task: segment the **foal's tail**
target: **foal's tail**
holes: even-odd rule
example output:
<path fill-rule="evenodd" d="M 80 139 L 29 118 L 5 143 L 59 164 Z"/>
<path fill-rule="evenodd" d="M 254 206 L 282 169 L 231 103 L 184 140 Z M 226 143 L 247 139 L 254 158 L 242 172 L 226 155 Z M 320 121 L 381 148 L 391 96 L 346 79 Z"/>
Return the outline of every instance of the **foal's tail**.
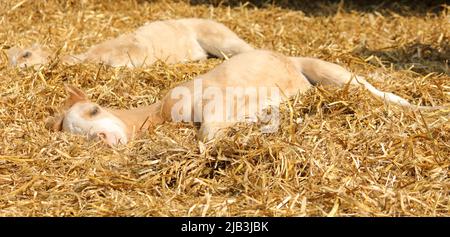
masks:
<path fill-rule="evenodd" d="M 313 85 L 317 84 L 330 85 L 336 86 L 341 88 L 348 84 L 356 86 L 363 86 L 376 97 L 387 102 L 409 108 L 415 110 L 428 110 L 449 109 L 445 106 L 420 106 L 409 103 L 406 99 L 389 92 L 385 92 L 378 89 L 368 82 L 361 76 L 354 76 L 351 72 L 336 64 L 313 58 L 297 57 L 290 57 L 290 58 L 298 69 Z"/>

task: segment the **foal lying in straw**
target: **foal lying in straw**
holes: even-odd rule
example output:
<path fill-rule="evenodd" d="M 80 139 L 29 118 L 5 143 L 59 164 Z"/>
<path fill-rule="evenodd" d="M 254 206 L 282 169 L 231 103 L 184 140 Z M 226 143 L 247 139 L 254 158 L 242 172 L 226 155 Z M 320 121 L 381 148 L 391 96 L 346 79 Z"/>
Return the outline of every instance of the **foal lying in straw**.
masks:
<path fill-rule="evenodd" d="M 62 62 L 68 64 L 74 64 L 84 62 L 90 62 L 103 63 L 115 67 L 119 66 L 138 67 L 153 64 L 156 60 L 161 60 L 167 63 L 175 63 L 200 60 L 206 59 L 210 55 L 222 58 L 229 57 L 239 53 L 248 51 L 254 49 L 223 24 L 211 20 L 191 18 L 192 19 L 182 19 L 150 22 L 131 33 L 124 34 L 91 47 L 84 53 L 76 55 L 70 55 L 61 57 Z M 51 54 L 45 49 L 37 44 L 27 49 L 11 48 L 8 52 L 10 64 L 14 66 L 18 66 L 22 67 L 43 64 L 49 61 Z"/>
<path fill-rule="evenodd" d="M 201 139 L 210 140 L 218 136 L 220 130 L 232 126 L 237 122 L 252 121 L 263 118 L 269 123 L 267 129 L 272 129 L 277 126 L 277 110 L 279 103 L 298 93 L 304 93 L 314 85 L 318 84 L 333 85 L 342 87 L 348 84 L 354 86 L 362 86 L 375 96 L 387 102 L 414 109 L 437 109 L 441 107 L 428 107 L 412 105 L 404 99 L 391 93 L 378 90 L 361 77 L 353 76 L 350 72 L 338 65 L 313 58 L 293 57 L 287 57 L 274 52 L 260 50 L 256 50 L 234 56 L 209 72 L 170 90 L 160 101 L 148 106 L 125 110 L 119 110 L 104 108 L 90 101 L 83 91 L 72 86 L 66 86 L 68 96 L 61 114 L 48 120 L 47 127 L 54 131 L 65 131 L 73 133 L 86 135 L 90 138 L 100 137 L 106 141 L 109 145 L 126 144 L 130 139 L 147 130 L 152 126 L 167 121 L 181 121 L 202 123 L 197 136 Z M 270 114 L 266 109 L 271 107 Z"/>

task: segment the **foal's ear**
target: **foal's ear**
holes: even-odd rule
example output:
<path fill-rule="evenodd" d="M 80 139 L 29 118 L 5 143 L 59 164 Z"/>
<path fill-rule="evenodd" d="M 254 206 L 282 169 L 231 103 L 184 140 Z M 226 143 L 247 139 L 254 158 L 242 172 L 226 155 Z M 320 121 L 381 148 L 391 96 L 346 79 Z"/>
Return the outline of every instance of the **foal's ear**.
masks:
<path fill-rule="evenodd" d="M 84 100 L 88 99 L 87 98 L 86 94 L 80 89 L 72 85 L 65 84 L 64 86 L 66 91 L 70 98 L 71 97 L 75 97 Z"/>
<path fill-rule="evenodd" d="M 85 93 L 80 89 L 76 87 L 71 85 L 66 84 L 64 85 L 67 95 L 68 93 L 68 99 L 67 97 L 65 105 L 68 109 L 69 108 L 74 104 L 81 101 L 87 101 L 88 99 Z"/>
<path fill-rule="evenodd" d="M 51 117 L 46 120 L 45 127 L 50 130 L 53 131 L 62 131 L 62 128 L 64 116 L 63 115 L 59 115 L 55 117 Z"/>
<path fill-rule="evenodd" d="M 74 86 L 66 84 L 64 84 L 65 89 L 68 96 L 62 109 L 62 113 L 53 117 L 48 118 L 45 123 L 45 127 L 50 130 L 53 131 L 62 131 L 63 126 L 63 122 L 65 114 L 65 110 L 69 109 L 73 105 L 78 102 L 84 101 L 88 101 L 88 99 L 85 93 L 80 89 Z"/>

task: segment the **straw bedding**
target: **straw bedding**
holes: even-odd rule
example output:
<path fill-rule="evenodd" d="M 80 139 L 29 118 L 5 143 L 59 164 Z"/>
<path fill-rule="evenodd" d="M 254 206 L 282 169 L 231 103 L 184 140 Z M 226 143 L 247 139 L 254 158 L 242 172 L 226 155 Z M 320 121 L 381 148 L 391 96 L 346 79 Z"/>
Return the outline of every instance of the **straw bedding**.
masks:
<path fill-rule="evenodd" d="M 42 43 L 54 52 L 79 53 L 96 43 L 134 29 L 147 21 L 188 17 L 206 17 L 222 22 L 255 47 L 270 49 L 289 55 L 312 56 L 342 65 L 365 77 L 378 88 L 394 92 L 416 104 L 429 105 L 448 105 L 450 101 L 449 61 L 450 55 L 450 7 L 437 1 L 422 5 L 406 2 L 387 4 L 374 3 L 368 5 L 359 1 L 292 1 L 240 3 L 236 1 L 74 1 L 0 1 L 0 96 L 0 216 L 449 216 L 450 212 L 450 138 L 449 111 L 415 112 L 384 104 L 361 89 L 341 89 L 318 87 L 283 104 L 280 129 L 275 134 L 260 134 L 257 125 L 241 124 L 227 131 L 229 137 L 207 144 L 195 140 L 195 127 L 190 124 L 165 123 L 127 145 L 111 149 L 101 142 L 87 141 L 84 137 L 47 131 L 44 126 L 44 119 L 55 113 L 65 98 L 63 83 L 75 84 L 85 90 L 100 105 L 118 108 L 127 108 L 154 103 L 171 87 L 207 71 L 220 63 L 219 59 L 171 65 L 160 62 L 150 67 L 137 69 L 115 68 L 94 64 L 66 66 L 55 61 L 43 67 L 22 69 L 9 67 L 5 53 L 8 47 L 30 45 L 35 42 Z"/>

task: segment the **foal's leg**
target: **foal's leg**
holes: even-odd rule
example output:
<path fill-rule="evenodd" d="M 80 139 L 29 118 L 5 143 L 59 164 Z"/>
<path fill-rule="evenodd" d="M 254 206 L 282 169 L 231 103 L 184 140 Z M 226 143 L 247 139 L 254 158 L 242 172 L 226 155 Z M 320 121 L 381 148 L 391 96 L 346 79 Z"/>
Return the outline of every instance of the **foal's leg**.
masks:
<path fill-rule="evenodd" d="M 203 49 L 208 53 L 217 57 L 221 58 L 230 57 L 237 54 L 249 51 L 254 50 L 254 48 L 242 39 L 227 27 L 220 23 L 208 20 L 194 25 L 194 29 L 196 33 L 198 42 Z"/>
<path fill-rule="evenodd" d="M 228 122 L 203 122 L 199 130 L 197 135 L 198 139 L 206 142 L 216 138 L 224 137 L 226 135 L 225 133 L 225 129 L 234 125 L 236 123 Z"/>

